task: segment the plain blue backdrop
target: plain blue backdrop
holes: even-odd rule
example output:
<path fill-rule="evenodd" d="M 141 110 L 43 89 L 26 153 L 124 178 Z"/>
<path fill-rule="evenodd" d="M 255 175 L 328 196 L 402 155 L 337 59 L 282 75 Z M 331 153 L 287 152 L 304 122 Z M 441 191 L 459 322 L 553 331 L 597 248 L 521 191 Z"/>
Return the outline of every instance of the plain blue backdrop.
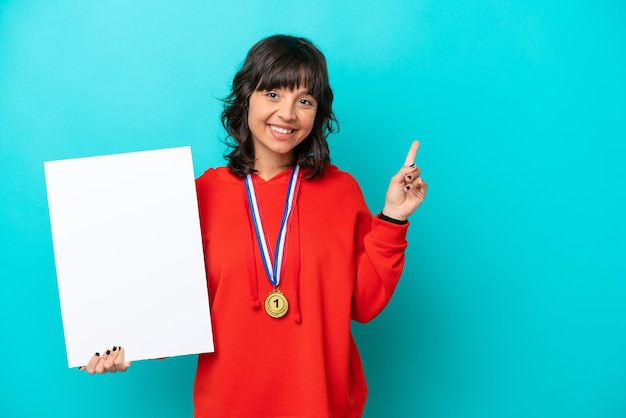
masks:
<path fill-rule="evenodd" d="M 93 377 L 67 368 L 42 164 L 55 159 L 191 145 L 197 175 L 210 166 L 223 165 L 219 102 L 249 47 L 262 37 L 280 32 L 310 37 L 327 55 L 341 132 L 329 139 L 333 162 L 355 175 L 373 212 L 381 209 L 388 179 L 401 165 L 412 139 L 422 140 L 418 161 L 431 188 L 426 203 L 412 216 L 405 273 L 388 308 L 370 324 L 353 326 L 370 387 L 365 417 L 482 418 L 542 417 L 615 418 L 626 416 L 626 305 L 624 156 L 626 149 L 626 3 L 620 1 L 392 0 L 384 1 L 139 1 L 0 0 L 0 417 L 191 417 L 191 390 L 195 367 L 195 356 L 136 362 L 128 373 Z"/>

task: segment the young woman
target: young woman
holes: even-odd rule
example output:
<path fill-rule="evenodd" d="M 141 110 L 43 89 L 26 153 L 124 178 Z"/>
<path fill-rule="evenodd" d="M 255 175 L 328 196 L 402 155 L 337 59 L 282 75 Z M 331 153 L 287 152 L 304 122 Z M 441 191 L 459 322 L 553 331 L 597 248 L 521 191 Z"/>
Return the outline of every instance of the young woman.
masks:
<path fill-rule="evenodd" d="M 253 46 L 235 78 L 221 118 L 231 143 L 227 166 L 208 170 L 196 180 L 214 333 L 215 353 L 199 355 L 193 394 L 195 417 L 360 417 L 368 394 L 361 361 L 350 331 L 350 320 L 365 322 L 374 318 L 387 304 L 401 275 L 406 247 L 407 218 L 423 202 L 428 188 L 414 162 L 419 143 L 413 142 L 402 168 L 391 179 L 382 212 L 372 217 L 355 178 L 331 165 L 326 137 L 336 127 L 325 57 L 310 41 L 302 38 L 280 35 L 265 38 Z M 123 360 L 124 350 L 117 347 L 101 356 L 94 356 L 85 369 L 90 373 L 125 371 L 129 364 Z"/>

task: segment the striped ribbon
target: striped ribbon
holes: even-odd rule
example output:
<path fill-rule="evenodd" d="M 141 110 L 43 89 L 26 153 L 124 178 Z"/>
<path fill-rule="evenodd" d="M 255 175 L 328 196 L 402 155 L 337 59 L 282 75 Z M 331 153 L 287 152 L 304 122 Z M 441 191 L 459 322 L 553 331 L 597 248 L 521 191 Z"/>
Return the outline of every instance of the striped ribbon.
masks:
<path fill-rule="evenodd" d="M 245 184 L 249 206 L 251 210 L 255 230 L 258 244 L 260 249 L 265 270 L 270 283 L 274 286 L 278 286 L 280 282 L 287 231 L 290 217 L 298 190 L 299 182 L 299 167 L 297 164 L 292 171 L 288 186 L 284 209 L 274 253 L 274 257 L 273 261 L 269 250 L 270 246 L 264 230 L 257 196 L 255 190 L 254 182 L 251 175 L 247 175 L 245 179 Z"/>

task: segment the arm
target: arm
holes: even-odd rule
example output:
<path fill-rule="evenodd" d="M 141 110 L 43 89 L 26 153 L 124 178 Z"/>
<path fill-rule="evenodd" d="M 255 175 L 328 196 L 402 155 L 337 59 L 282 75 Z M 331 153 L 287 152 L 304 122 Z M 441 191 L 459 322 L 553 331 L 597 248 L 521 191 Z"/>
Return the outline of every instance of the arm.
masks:
<path fill-rule="evenodd" d="M 378 315 L 387 305 L 394 291 L 402 272 L 404 264 L 404 254 L 407 246 L 406 235 L 408 224 L 398 225 L 364 213 L 359 216 L 356 239 L 358 248 L 356 284 L 353 293 L 351 318 L 359 322 L 368 322 Z"/>
<path fill-rule="evenodd" d="M 376 216 L 372 219 L 370 214 L 359 214 L 356 231 L 357 259 L 357 278 L 353 295 L 352 318 L 360 322 L 370 321 L 382 311 L 389 301 L 400 277 L 404 264 L 404 256 L 407 245 L 406 236 L 408 225 L 407 218 L 424 200 L 428 185 L 420 178 L 420 170 L 414 162 L 420 142 L 415 141 L 411 146 L 403 167 L 392 178 L 386 196 L 385 206 L 382 212 L 383 216 Z M 393 219 L 385 221 L 385 216 Z"/>

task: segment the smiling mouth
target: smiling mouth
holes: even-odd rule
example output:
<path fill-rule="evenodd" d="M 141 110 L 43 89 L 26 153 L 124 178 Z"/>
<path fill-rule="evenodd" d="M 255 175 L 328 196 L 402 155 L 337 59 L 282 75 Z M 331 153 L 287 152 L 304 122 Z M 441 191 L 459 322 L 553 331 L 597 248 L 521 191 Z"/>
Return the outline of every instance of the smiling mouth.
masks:
<path fill-rule="evenodd" d="M 293 132 L 295 130 L 293 129 L 286 129 L 278 127 L 273 125 L 269 125 L 270 129 L 280 134 L 289 134 Z"/>

